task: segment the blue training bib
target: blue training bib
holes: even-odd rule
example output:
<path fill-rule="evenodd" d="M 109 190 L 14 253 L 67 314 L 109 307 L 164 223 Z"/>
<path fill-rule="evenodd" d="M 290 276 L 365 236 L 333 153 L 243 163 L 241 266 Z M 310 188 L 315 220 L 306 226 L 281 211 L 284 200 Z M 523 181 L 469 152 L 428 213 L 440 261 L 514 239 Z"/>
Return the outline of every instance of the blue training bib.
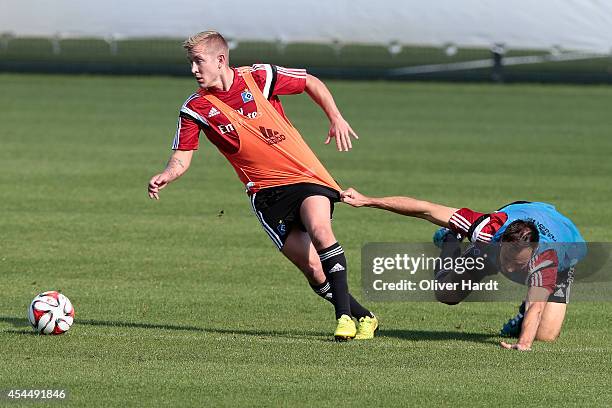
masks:
<path fill-rule="evenodd" d="M 540 238 L 537 253 L 543 252 L 549 249 L 555 249 L 558 257 L 560 270 L 564 270 L 574 266 L 580 260 L 586 256 L 586 244 L 578 229 L 572 221 L 557 211 L 553 205 L 541 202 L 512 204 L 505 207 L 498 211 L 506 214 L 508 218 L 495 234 L 492 240 L 494 242 L 499 242 L 506 228 L 513 222 L 519 220 L 532 222 L 537 226 Z"/>

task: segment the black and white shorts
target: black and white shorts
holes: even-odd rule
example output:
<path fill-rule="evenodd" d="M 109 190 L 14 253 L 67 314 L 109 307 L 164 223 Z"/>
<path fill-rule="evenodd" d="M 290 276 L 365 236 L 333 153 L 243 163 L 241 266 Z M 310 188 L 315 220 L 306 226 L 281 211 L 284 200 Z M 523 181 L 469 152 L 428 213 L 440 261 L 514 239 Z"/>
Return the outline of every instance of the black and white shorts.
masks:
<path fill-rule="evenodd" d="M 571 266 L 571 268 L 558 272 L 556 282 L 555 288 L 548 298 L 548 302 L 568 304 L 570 295 L 571 285 L 574 279 L 575 268 Z"/>
<path fill-rule="evenodd" d="M 335 203 L 340 201 L 340 193 L 332 188 L 321 185 L 310 183 L 300 183 L 290 185 L 268 188 L 260 190 L 250 196 L 252 208 L 259 221 L 268 235 L 280 251 L 283 246 L 289 233 L 293 227 L 297 227 L 305 233 L 306 229 L 300 217 L 300 208 L 302 203 L 307 197 L 314 196 L 326 196 L 330 201 L 330 218 L 332 217 Z"/>

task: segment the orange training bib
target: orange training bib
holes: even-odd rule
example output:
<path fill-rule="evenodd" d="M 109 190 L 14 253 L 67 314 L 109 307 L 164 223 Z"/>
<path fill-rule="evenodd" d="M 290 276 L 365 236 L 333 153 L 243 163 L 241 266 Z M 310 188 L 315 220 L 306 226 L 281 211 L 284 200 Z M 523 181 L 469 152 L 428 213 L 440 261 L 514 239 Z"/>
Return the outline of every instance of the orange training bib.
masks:
<path fill-rule="evenodd" d="M 255 192 L 264 188 L 300 183 L 313 183 L 327 186 L 338 191 L 342 190 L 305 142 L 297 130 L 280 115 L 263 95 L 248 69 L 243 68 L 238 70 L 243 77 L 253 97 L 257 107 L 257 113 L 254 118 L 249 118 L 237 112 L 213 95 L 207 94 L 203 96 L 226 116 L 232 123 L 239 137 L 240 143 L 239 151 L 231 154 L 223 153 L 232 165 L 249 192 Z"/>

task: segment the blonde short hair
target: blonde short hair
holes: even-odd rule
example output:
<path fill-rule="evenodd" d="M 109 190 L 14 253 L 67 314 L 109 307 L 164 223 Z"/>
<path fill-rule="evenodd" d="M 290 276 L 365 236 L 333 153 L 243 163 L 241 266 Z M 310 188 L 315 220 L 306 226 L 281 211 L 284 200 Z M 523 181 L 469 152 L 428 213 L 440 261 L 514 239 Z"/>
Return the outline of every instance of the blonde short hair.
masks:
<path fill-rule="evenodd" d="M 183 47 L 188 53 L 196 46 L 204 42 L 209 48 L 213 49 L 217 49 L 225 52 L 226 56 L 229 54 L 229 48 L 227 43 L 223 36 L 217 31 L 210 30 L 208 31 L 203 31 L 191 36 L 183 42 Z"/>

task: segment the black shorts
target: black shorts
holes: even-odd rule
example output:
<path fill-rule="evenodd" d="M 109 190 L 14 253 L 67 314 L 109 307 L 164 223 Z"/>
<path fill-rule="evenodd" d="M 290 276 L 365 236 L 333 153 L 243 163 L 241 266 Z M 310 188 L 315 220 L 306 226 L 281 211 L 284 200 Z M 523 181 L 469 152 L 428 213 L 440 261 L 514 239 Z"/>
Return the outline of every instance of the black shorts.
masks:
<path fill-rule="evenodd" d="M 553 291 L 548 298 L 548 302 L 568 304 L 569 300 L 571 285 L 574 279 L 574 267 L 558 272 L 555 287 Z"/>
<path fill-rule="evenodd" d="M 300 183 L 283 186 L 275 187 L 263 189 L 251 195 L 250 197 L 252 208 L 259 221 L 268 235 L 280 251 L 282 248 L 292 228 L 296 227 L 305 232 L 306 230 L 300 217 L 300 208 L 304 199 L 311 196 L 326 196 L 330 201 L 330 219 L 332 216 L 334 208 L 334 203 L 340 201 L 340 196 L 339 192 L 329 187 L 311 183 Z"/>

